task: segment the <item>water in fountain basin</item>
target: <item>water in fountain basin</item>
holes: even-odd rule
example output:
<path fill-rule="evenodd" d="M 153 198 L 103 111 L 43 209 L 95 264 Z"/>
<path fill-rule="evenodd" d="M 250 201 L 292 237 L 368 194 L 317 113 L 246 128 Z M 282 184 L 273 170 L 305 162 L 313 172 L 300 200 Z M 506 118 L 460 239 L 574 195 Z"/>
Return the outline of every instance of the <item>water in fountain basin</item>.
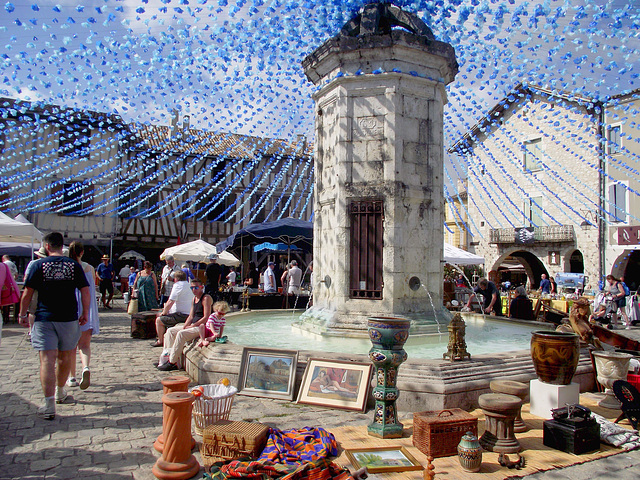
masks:
<path fill-rule="evenodd" d="M 324 336 L 310 333 L 291 325 L 292 314 L 288 311 L 254 311 L 252 313 L 228 315 L 225 333 L 232 343 L 248 346 L 347 353 L 367 354 L 372 344 L 368 338 L 350 338 L 343 336 Z M 466 339 L 468 351 L 473 355 L 528 349 L 532 330 L 536 330 L 541 327 L 520 324 L 516 322 L 505 320 L 485 320 L 480 317 L 466 319 Z M 448 332 L 436 334 L 424 335 L 410 335 L 404 348 L 411 358 L 440 359 L 447 350 Z M 301 312 L 294 312 L 294 318 L 297 322 Z"/>

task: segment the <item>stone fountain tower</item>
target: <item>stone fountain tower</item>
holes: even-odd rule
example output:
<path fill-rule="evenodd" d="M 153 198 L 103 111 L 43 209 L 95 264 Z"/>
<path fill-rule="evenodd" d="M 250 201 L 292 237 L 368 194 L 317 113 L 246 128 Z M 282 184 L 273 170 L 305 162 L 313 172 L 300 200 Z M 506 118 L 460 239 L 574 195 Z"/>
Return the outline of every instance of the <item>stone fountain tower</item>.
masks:
<path fill-rule="evenodd" d="M 445 86 L 452 81 L 458 70 L 453 46 L 436 40 L 430 29 L 416 16 L 388 3 L 370 3 L 337 34 L 302 61 L 306 76 L 318 89 L 314 95 L 316 106 L 315 209 L 314 218 L 314 306 L 303 315 L 301 328 L 323 334 L 350 335 L 366 332 L 366 317 L 396 315 L 412 318 L 412 332 L 428 332 L 435 318 L 443 325 L 451 318 L 442 306 L 443 263 L 443 107 L 447 101 Z"/>

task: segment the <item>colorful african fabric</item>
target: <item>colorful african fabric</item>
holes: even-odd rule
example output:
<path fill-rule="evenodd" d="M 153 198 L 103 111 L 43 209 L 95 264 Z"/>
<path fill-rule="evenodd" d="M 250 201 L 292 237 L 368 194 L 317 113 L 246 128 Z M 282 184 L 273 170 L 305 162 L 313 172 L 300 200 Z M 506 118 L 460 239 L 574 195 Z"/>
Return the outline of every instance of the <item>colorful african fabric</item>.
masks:
<path fill-rule="evenodd" d="M 329 432 L 321 428 L 304 427 L 300 429 L 292 429 L 283 431 L 271 428 L 269 434 L 266 446 L 258 460 L 259 461 L 267 460 L 277 463 L 281 463 L 293 465 L 299 465 L 305 462 L 311 462 L 318 459 L 338 455 L 338 446 L 334 436 Z"/>
<path fill-rule="evenodd" d="M 341 467 L 325 458 L 321 458 L 316 460 L 298 465 L 277 464 L 269 461 L 246 461 L 234 460 L 222 466 L 213 465 L 211 474 L 205 474 L 204 478 L 208 480 L 224 480 L 236 478 L 267 480 L 277 479 L 282 480 L 354 480 L 348 470 Z"/>

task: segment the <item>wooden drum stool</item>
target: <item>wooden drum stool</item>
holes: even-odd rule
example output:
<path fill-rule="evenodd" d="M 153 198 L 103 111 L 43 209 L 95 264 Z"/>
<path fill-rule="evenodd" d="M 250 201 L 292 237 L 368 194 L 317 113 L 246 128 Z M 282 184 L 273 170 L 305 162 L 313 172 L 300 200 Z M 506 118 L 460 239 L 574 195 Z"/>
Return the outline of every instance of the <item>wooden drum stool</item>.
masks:
<path fill-rule="evenodd" d="M 485 431 L 480 440 L 481 446 L 486 450 L 501 453 L 516 453 L 521 451 L 521 446 L 514 435 L 514 421 L 516 416 L 522 405 L 522 401 L 517 396 L 502 394 L 493 393 L 489 394 L 484 394 L 479 397 L 479 405 L 485 415 Z"/>
<path fill-rule="evenodd" d="M 529 385 L 520 382 L 508 380 L 495 380 L 490 382 L 490 388 L 493 393 L 498 393 L 516 396 L 521 399 L 523 404 L 529 392 Z M 526 431 L 527 427 L 521 416 L 521 410 L 520 408 L 514 421 L 514 432 L 521 433 Z"/>

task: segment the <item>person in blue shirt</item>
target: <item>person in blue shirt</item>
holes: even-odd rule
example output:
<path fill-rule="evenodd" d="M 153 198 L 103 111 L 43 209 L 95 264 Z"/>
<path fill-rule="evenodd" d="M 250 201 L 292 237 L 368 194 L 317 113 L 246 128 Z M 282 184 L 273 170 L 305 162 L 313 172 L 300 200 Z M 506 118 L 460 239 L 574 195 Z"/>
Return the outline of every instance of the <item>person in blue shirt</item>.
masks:
<path fill-rule="evenodd" d="M 99 283 L 99 287 L 101 294 L 101 301 L 104 307 L 108 309 L 112 309 L 111 303 L 114 292 L 113 282 L 115 275 L 115 270 L 113 266 L 109 261 L 110 257 L 105 254 L 102 258 L 102 263 L 96 268 L 96 275 Z M 109 294 L 107 299 L 107 293 Z"/>
<path fill-rule="evenodd" d="M 551 283 L 546 274 L 543 273 L 541 276 L 541 280 L 539 289 L 541 293 L 546 294 L 550 294 L 551 287 Z"/>
<path fill-rule="evenodd" d="M 130 295 L 132 290 L 136 279 L 137 273 L 137 269 L 133 266 L 129 268 L 131 272 L 128 278 L 129 291 Z"/>

